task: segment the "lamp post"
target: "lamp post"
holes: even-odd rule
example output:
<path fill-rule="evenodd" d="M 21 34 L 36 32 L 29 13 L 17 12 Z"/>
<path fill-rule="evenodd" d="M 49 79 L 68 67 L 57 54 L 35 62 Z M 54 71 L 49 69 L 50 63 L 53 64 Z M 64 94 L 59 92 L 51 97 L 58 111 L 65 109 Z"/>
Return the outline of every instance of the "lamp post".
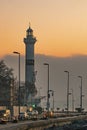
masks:
<path fill-rule="evenodd" d="M 72 113 L 74 110 L 74 96 L 73 89 L 71 89 L 72 99 Z"/>
<path fill-rule="evenodd" d="M 40 95 L 38 95 L 40 99 L 41 95 L 40 91 L 42 88 L 41 87 L 37 89 L 40 89 L 38 90 L 39 94 Z M 40 107 L 41 105 L 41 99 L 40 101 Z"/>
<path fill-rule="evenodd" d="M 63 71 L 68 74 L 67 83 L 67 114 L 69 111 L 69 93 L 70 95 L 69 90 L 69 71 Z"/>
<path fill-rule="evenodd" d="M 77 77 L 81 79 L 81 83 L 80 92 L 80 108 L 82 112 L 82 95 L 83 97 L 82 92 L 82 76 L 79 76 Z"/>
<path fill-rule="evenodd" d="M 20 113 L 20 53 L 15 51 L 13 53 L 18 55 L 19 57 L 18 61 L 19 65 L 18 66 L 19 70 L 18 75 L 19 73 L 19 96 L 18 100 L 19 108 L 19 115 Z"/>
<path fill-rule="evenodd" d="M 47 95 L 47 110 L 49 113 L 49 64 L 48 63 L 44 63 L 44 66 L 45 64 L 48 68 L 48 82 Z"/>
<path fill-rule="evenodd" d="M 49 90 L 49 92 L 52 92 L 53 100 L 53 113 L 54 111 L 54 91 L 53 90 Z"/>

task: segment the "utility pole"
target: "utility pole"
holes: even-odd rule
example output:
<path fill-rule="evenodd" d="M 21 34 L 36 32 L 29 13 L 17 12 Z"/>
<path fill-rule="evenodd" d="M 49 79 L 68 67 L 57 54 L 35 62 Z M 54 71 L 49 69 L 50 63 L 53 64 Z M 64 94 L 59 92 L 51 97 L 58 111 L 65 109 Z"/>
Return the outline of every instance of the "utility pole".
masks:
<path fill-rule="evenodd" d="M 72 97 L 72 113 L 74 110 L 74 96 L 73 89 L 71 89 L 72 93 L 71 91 Z"/>
<path fill-rule="evenodd" d="M 47 110 L 49 114 L 49 64 L 48 63 L 44 63 L 44 66 L 45 64 L 48 68 L 48 82 L 47 95 Z"/>
<path fill-rule="evenodd" d="M 81 81 L 80 92 L 80 107 L 82 113 L 82 96 L 83 98 L 82 92 L 82 76 L 78 76 L 79 79 L 80 77 Z"/>
<path fill-rule="evenodd" d="M 67 81 L 67 114 L 69 111 L 69 93 L 70 95 L 69 90 L 69 71 L 65 71 L 63 72 L 67 73 L 68 76 Z"/>
<path fill-rule="evenodd" d="M 18 61 L 18 67 L 19 65 L 18 69 L 19 67 L 19 73 L 18 71 L 19 77 L 19 91 L 18 98 L 19 110 L 19 115 L 20 113 L 20 53 L 15 51 L 13 53 L 18 55 L 19 56 Z"/>
<path fill-rule="evenodd" d="M 53 113 L 54 111 L 54 91 L 53 90 L 49 90 L 49 92 L 52 92 L 53 100 Z"/>

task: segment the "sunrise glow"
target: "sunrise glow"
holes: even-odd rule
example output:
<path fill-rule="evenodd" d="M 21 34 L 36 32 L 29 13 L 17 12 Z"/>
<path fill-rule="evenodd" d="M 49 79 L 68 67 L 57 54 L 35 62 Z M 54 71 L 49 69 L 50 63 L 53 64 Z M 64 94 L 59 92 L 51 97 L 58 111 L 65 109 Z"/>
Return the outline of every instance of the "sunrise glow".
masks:
<path fill-rule="evenodd" d="M 37 39 L 37 43 L 35 45 L 35 53 L 38 54 L 43 54 L 62 57 L 78 54 L 87 54 L 87 1 L 85 0 L 43 0 L 45 1 L 40 0 L 36 1 L 37 0 L 14 0 L 16 1 L 8 0 L 1 0 L 0 3 L 0 15 L 1 19 L 0 24 L 0 56 L 5 56 L 3 55 L 11 54 L 14 50 L 18 50 L 21 54 L 25 54 L 25 46 L 23 42 L 23 39 L 26 35 L 26 31 L 29 25 L 29 21 L 31 24 L 31 26 L 34 31 L 34 35 Z"/>

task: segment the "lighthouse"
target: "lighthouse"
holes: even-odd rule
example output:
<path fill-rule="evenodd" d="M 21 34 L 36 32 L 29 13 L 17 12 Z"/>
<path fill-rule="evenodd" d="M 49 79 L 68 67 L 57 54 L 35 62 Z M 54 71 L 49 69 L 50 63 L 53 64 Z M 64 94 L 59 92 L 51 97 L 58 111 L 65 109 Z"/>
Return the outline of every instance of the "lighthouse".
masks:
<path fill-rule="evenodd" d="M 35 88 L 35 77 L 34 62 L 34 46 L 37 40 L 36 39 L 33 34 L 33 31 L 31 27 L 29 25 L 29 27 L 26 31 L 26 38 L 24 38 L 25 48 L 25 96 L 26 94 L 25 99 L 27 104 L 29 97 L 29 95 L 33 95 L 34 94 L 36 89 Z"/>

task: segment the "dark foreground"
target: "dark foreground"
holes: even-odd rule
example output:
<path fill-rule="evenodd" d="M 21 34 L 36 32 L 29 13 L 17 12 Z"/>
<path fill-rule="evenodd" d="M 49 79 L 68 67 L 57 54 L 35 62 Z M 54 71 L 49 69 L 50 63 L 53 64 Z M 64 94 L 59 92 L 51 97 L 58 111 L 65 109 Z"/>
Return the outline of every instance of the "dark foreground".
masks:
<path fill-rule="evenodd" d="M 62 126 L 56 126 L 55 124 L 51 127 L 44 129 L 45 130 L 87 130 L 87 120 L 76 120 L 78 121 L 73 121 L 69 124 L 66 124 Z"/>

